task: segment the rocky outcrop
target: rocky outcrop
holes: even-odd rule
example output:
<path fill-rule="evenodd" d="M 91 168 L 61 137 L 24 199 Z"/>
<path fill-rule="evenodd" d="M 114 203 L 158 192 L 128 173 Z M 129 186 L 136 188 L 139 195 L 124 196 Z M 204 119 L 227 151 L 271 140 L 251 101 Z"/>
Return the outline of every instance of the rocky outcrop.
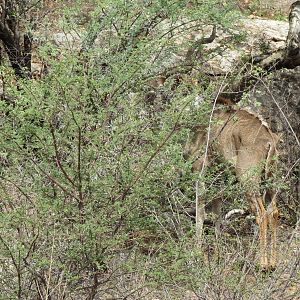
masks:
<path fill-rule="evenodd" d="M 205 44 L 204 51 L 210 53 L 209 58 L 203 62 L 204 71 L 213 75 L 220 75 L 234 72 L 237 66 L 242 62 L 242 58 L 246 56 L 253 57 L 269 53 L 275 52 L 285 47 L 285 42 L 288 32 L 289 27 L 288 22 L 255 18 L 256 19 L 248 19 L 244 18 L 236 23 L 236 30 L 229 30 L 218 27 L 216 32 L 216 36 L 212 43 Z M 160 53 L 160 65 L 164 68 L 179 65 L 185 61 L 188 49 L 186 47 L 192 43 L 197 41 L 201 41 L 211 35 L 213 26 L 199 25 L 195 30 L 195 24 L 192 23 L 193 26 L 179 26 L 179 29 L 171 31 L 169 41 L 173 41 L 169 47 L 165 47 L 165 55 Z M 79 50 L 84 40 L 85 32 L 79 33 L 74 31 L 72 32 L 60 32 L 49 35 L 49 33 L 38 33 L 36 40 L 39 44 L 48 40 L 58 47 L 73 50 Z M 105 47 L 105 40 L 114 33 L 104 31 L 99 33 L 95 41 L 95 47 Z M 166 21 L 162 23 L 160 30 L 163 32 L 169 30 L 171 25 Z"/>
<path fill-rule="evenodd" d="M 249 57 L 249 59 L 276 52 L 285 48 L 285 43 L 288 32 L 289 26 L 288 22 L 255 18 L 257 19 L 244 19 L 235 25 L 238 29 L 230 33 L 220 29 L 218 31 L 217 37 L 214 42 L 206 46 L 206 50 L 220 50 L 217 52 L 213 52 L 210 58 L 205 65 L 205 71 L 214 75 L 220 75 L 235 72 L 237 66 L 240 66 L 244 57 Z M 229 44 L 224 41 L 232 39 L 232 40 Z M 234 35 L 236 35 L 237 39 L 233 39 Z"/>
<path fill-rule="evenodd" d="M 295 69 L 282 69 L 272 73 L 255 86 L 251 93 L 250 101 L 252 102 L 252 105 L 259 103 L 255 108 L 256 112 L 258 109 L 262 115 L 266 118 L 271 127 L 274 132 L 281 133 L 283 142 L 280 148 L 280 155 L 284 171 L 283 175 L 289 178 L 294 177 L 294 182 L 291 188 L 294 193 L 291 193 L 297 198 L 292 201 L 299 204 L 300 200 L 300 170 L 299 168 L 300 162 L 300 91 L 299 85 L 300 79 L 300 67 L 296 67 Z"/>

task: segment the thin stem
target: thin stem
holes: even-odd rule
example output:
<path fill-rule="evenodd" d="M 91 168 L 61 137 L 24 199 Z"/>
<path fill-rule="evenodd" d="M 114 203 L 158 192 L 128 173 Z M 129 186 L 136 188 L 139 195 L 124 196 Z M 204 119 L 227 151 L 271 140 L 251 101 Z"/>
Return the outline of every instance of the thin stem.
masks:
<path fill-rule="evenodd" d="M 50 128 L 52 129 L 50 129 L 53 141 L 53 143 L 55 151 L 55 158 L 57 165 L 61 171 L 64 175 L 67 180 L 71 183 L 74 188 L 75 186 L 75 182 L 73 180 L 67 173 L 63 167 L 59 158 L 58 151 L 57 141 L 55 135 L 53 126 L 51 124 Z"/>
<path fill-rule="evenodd" d="M 81 129 L 79 126 L 78 131 L 78 151 L 77 166 L 78 178 L 78 182 L 79 200 L 80 200 L 79 205 L 79 209 L 82 209 L 83 207 L 83 200 L 82 183 L 81 165 Z"/>

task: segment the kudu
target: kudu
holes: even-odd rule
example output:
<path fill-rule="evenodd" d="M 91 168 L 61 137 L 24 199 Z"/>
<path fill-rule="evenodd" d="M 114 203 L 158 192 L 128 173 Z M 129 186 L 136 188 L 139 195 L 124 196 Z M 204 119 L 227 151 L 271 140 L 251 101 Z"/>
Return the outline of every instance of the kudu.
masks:
<path fill-rule="evenodd" d="M 192 139 L 186 144 L 184 153 L 186 158 L 192 159 L 193 162 L 192 167 L 193 171 L 199 172 L 204 166 L 208 166 L 212 163 L 214 154 L 220 155 L 227 161 L 231 162 L 234 167 L 237 179 L 245 188 L 245 195 L 250 205 L 251 211 L 255 214 L 257 223 L 259 227 L 260 255 L 260 264 L 263 269 L 275 268 L 276 264 L 276 247 L 278 220 L 278 210 L 276 204 L 276 192 L 272 189 L 267 187 L 262 194 L 260 185 L 264 176 L 265 179 L 271 176 L 271 167 L 275 165 L 276 161 L 273 157 L 277 155 L 276 145 L 279 141 L 279 137 L 271 131 L 267 124 L 258 116 L 246 110 L 229 108 L 225 110 L 216 110 L 213 115 L 213 121 L 208 131 L 207 126 L 199 126 L 194 129 Z M 268 224 L 271 231 L 270 256 L 268 260 Z M 217 212 L 218 208 L 213 208 Z"/>

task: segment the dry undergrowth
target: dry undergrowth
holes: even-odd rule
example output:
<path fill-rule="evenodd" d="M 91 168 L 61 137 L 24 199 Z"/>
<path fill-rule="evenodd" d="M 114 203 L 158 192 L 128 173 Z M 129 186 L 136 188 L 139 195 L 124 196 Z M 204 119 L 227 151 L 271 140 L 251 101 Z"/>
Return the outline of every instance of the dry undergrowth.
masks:
<path fill-rule="evenodd" d="M 147 287 L 147 278 L 135 274 L 130 278 L 123 278 L 123 285 L 120 281 L 117 289 L 101 295 L 100 299 L 112 299 L 129 295 L 126 299 L 135 300 L 139 299 L 152 300 L 167 300 L 171 299 L 178 300 L 238 300 L 242 299 L 253 300 L 300 300 L 300 275 L 299 271 L 300 265 L 300 227 L 293 228 L 286 226 L 281 226 L 279 248 L 279 264 L 277 269 L 273 272 L 269 273 L 265 273 L 258 269 L 257 265 L 256 250 L 254 246 L 257 242 L 248 236 L 224 237 L 218 242 L 214 241 L 208 244 L 208 240 L 204 243 L 205 253 L 205 264 L 200 264 L 192 263 L 187 267 L 197 269 L 200 278 L 207 276 L 207 280 L 202 282 L 201 287 L 197 287 L 197 285 L 192 282 L 188 285 L 177 283 L 167 285 L 163 285 L 154 289 Z"/>
<path fill-rule="evenodd" d="M 153 268 L 160 250 L 153 254 L 142 254 L 139 250 L 129 249 L 117 253 L 107 266 L 107 271 L 99 278 L 102 283 L 98 288 L 95 299 L 107 300 L 117 299 L 138 300 L 142 299 L 149 300 L 238 300 L 300 300 L 300 222 L 294 228 L 281 224 L 279 232 L 279 264 L 277 269 L 270 273 L 264 273 L 258 268 L 257 245 L 258 234 L 241 233 L 240 228 L 245 220 L 241 219 L 241 222 L 237 222 L 234 226 L 228 225 L 219 240 L 215 239 L 213 232 L 207 232 L 205 238 L 203 246 L 204 252 L 201 259 L 186 261 L 186 274 L 191 274 L 190 278 L 185 276 L 183 281 L 169 279 L 168 283 L 156 281 L 155 285 L 145 270 Z M 2 211 L 8 212 L 18 208 L 30 199 L 33 203 L 27 203 L 30 208 L 26 213 L 31 216 L 38 212 L 34 208 L 35 197 L 21 192 L 15 184 L 1 182 L 1 200 L 3 204 Z M 73 291 L 64 286 L 62 281 L 62 288 L 58 289 L 57 285 L 49 286 L 50 290 L 61 291 L 62 295 L 56 294 L 57 299 L 86 299 L 84 287 L 78 287 Z M 11 276 L 11 282 L 16 280 L 17 275 L 11 260 L 2 256 L 0 263 L 0 269 L 10 271 L 1 273 L 0 282 L 4 282 L 7 276 Z M 140 265 L 140 269 L 128 270 L 122 269 L 122 265 L 135 257 L 143 262 L 136 261 Z M 191 237 L 184 246 L 185 251 L 194 253 L 193 240 Z M 24 234 L 31 236 L 30 232 L 24 231 Z M 22 279 L 26 281 L 26 271 Z M 20 232 L 16 232 L 17 239 Z M 7 233 L 1 232 L 1 236 Z"/>

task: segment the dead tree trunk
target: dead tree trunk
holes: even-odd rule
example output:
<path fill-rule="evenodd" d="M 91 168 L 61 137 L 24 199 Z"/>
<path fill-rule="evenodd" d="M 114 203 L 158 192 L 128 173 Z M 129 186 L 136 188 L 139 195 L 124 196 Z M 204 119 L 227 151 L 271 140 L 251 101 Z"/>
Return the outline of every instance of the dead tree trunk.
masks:
<path fill-rule="evenodd" d="M 289 19 L 289 30 L 286 42 L 286 46 L 285 49 L 275 52 L 268 56 L 257 57 L 254 61 L 252 57 L 251 59 L 250 67 L 247 65 L 245 65 L 243 74 L 245 74 L 239 82 L 235 82 L 230 86 L 229 90 L 224 91 L 219 95 L 231 100 L 234 102 L 239 102 L 241 98 L 244 93 L 250 91 L 257 82 L 256 75 L 251 74 L 252 64 L 254 64 L 259 66 L 268 73 L 277 70 L 284 68 L 293 69 L 298 66 L 300 66 L 300 1 L 297 1 L 292 4 L 290 8 Z"/>
<path fill-rule="evenodd" d="M 264 58 L 257 62 L 264 70 L 271 71 L 275 69 L 280 69 L 285 68 L 292 69 L 300 65 L 300 1 L 297 1 L 292 4 L 290 8 L 289 19 L 289 30 L 286 42 L 286 49 L 278 51 L 269 56 Z"/>
<path fill-rule="evenodd" d="M 295 1 L 291 6 L 289 17 L 289 30 L 287 39 L 286 56 L 288 57 L 299 56 L 300 52 L 300 1 Z"/>
<path fill-rule="evenodd" d="M 289 68 L 293 68 L 299 65 L 300 65 L 300 1 L 296 1 L 291 5 L 289 17 L 289 30 L 287 38 L 287 43 L 283 65 L 286 64 Z"/>
<path fill-rule="evenodd" d="M 21 2 L 16 1 L 12 0 L 0 0 L 0 39 L 3 43 L 3 47 L 8 57 L 12 67 L 14 70 L 16 75 L 20 77 L 26 77 L 31 71 L 31 59 L 32 39 L 29 33 L 25 33 L 21 34 L 20 25 L 20 18 L 16 17 L 16 12 L 18 7 L 21 6 Z"/>

